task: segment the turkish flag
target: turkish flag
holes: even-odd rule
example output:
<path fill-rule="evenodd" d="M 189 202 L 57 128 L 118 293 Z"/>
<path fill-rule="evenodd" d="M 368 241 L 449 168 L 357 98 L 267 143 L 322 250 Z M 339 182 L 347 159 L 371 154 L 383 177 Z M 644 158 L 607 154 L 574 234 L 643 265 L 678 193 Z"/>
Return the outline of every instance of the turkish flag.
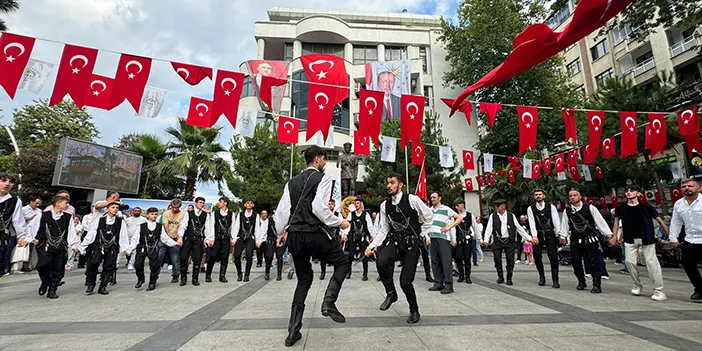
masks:
<path fill-rule="evenodd" d="M 508 173 L 509 177 L 509 181 L 510 183 L 514 183 L 515 181 L 515 170 L 513 169 L 509 169 Z"/>
<path fill-rule="evenodd" d="M 0 47 L 2 47 L 5 58 L 4 60 L 0 58 L 0 85 L 4 88 L 10 99 L 14 99 L 17 88 L 30 58 L 36 39 L 29 37 L 4 32 L 0 38 Z"/>
<path fill-rule="evenodd" d="M 477 176 L 476 179 L 480 188 L 481 187 L 483 186 L 483 176 Z"/>
<path fill-rule="evenodd" d="M 468 191 L 472 191 L 474 190 L 473 183 L 471 178 L 466 178 L 464 181 L 466 190 Z"/>
<path fill-rule="evenodd" d="M 411 161 L 413 165 L 423 165 L 425 156 L 425 145 L 421 143 L 417 142 L 413 143 L 412 157 L 412 161 Z"/>
<path fill-rule="evenodd" d="M 188 84 L 192 86 L 199 84 L 203 79 L 208 78 L 212 79 L 213 72 L 212 68 L 208 67 L 194 65 L 175 62 L 171 62 L 172 67 L 181 78 Z"/>
<path fill-rule="evenodd" d="M 576 145 L 577 143 L 577 128 L 575 118 L 575 113 L 574 109 L 570 108 L 562 108 L 562 112 L 564 119 L 565 128 L 566 134 L 566 142 L 571 138 Z"/>
<path fill-rule="evenodd" d="M 576 166 L 569 166 L 569 170 L 572 180 L 577 181 L 581 180 L 581 176 L 578 170 L 578 167 Z"/>
<path fill-rule="evenodd" d="M 309 84 L 308 101 L 307 134 L 308 140 L 321 130 L 324 140 L 327 140 L 328 135 L 331 123 L 334 106 L 349 97 L 349 78 L 346 71 L 344 59 L 335 55 L 325 54 L 308 54 L 300 57 L 300 61 L 305 71 L 307 79 L 311 84 Z"/>
<path fill-rule="evenodd" d="M 425 98 L 422 96 L 408 95 L 403 94 L 401 97 L 401 112 L 400 119 L 401 147 L 403 150 L 410 141 L 415 141 L 419 142 L 422 130 L 423 124 L 425 102 Z"/>
<path fill-rule="evenodd" d="M 419 178 L 417 184 L 416 191 L 415 195 L 425 200 L 425 203 L 428 199 L 426 180 L 426 176 L 425 167 L 426 166 L 422 165 Z"/>
<path fill-rule="evenodd" d="M 542 166 L 541 161 L 535 161 L 533 162 L 532 171 L 532 179 L 540 179 L 541 177 L 541 170 Z"/>
<path fill-rule="evenodd" d="M 215 122 L 211 115 L 212 105 L 212 101 L 196 97 L 191 97 L 188 114 L 185 122 L 189 125 L 206 128 L 209 128 L 213 126 Z"/>
<path fill-rule="evenodd" d="M 647 203 L 647 199 L 645 194 L 641 194 L 641 192 L 638 196 L 639 203 L 640 202 L 645 204 Z"/>
<path fill-rule="evenodd" d="M 655 198 L 655 203 L 656 205 L 660 205 L 661 203 L 661 196 L 659 192 L 657 190 L 654 194 Z"/>
<path fill-rule="evenodd" d="M 458 110 L 459 104 L 479 89 L 495 85 L 505 81 L 523 72 L 557 54 L 604 25 L 633 1 L 631 0 L 587 0 L 578 3 L 570 20 L 562 32 L 555 32 L 545 23 L 534 24 L 529 26 L 516 36 L 513 42 L 514 49 L 507 57 L 505 61 L 482 78 L 459 94 L 452 107 L 451 114 Z"/>
<path fill-rule="evenodd" d="M 551 168 L 552 162 L 550 157 L 547 158 L 542 160 L 543 170 L 545 175 L 549 175 L 551 172 Z"/>
<path fill-rule="evenodd" d="M 670 195 L 673 205 L 679 200 L 683 198 L 683 194 L 681 189 L 679 185 L 678 187 L 670 189 Z"/>
<path fill-rule="evenodd" d="M 354 150 L 353 148 L 355 154 L 369 156 L 370 154 L 370 150 L 371 138 L 362 134 L 357 130 L 354 134 Z"/>
<path fill-rule="evenodd" d="M 490 186 L 495 186 L 495 177 L 494 173 L 491 173 L 489 176 L 489 182 Z"/>
<path fill-rule="evenodd" d="M 219 119 L 222 114 L 228 119 L 233 128 L 236 125 L 239 107 L 239 103 L 244 83 L 245 75 L 242 73 L 223 70 L 217 70 L 217 74 L 215 80 L 212 104 L 212 113 L 213 125 Z"/>
<path fill-rule="evenodd" d="M 359 131 L 365 135 L 370 137 L 378 146 L 379 143 L 379 136 L 381 128 L 383 107 L 382 103 L 384 100 L 384 92 L 361 89 L 359 97 Z"/>
<path fill-rule="evenodd" d="M 594 154 L 595 158 L 599 152 L 599 148 L 601 136 L 603 131 L 603 127 L 605 115 L 603 111 L 588 111 L 588 144 L 590 147 L 590 151 Z"/>
<path fill-rule="evenodd" d="M 265 105 L 267 110 L 270 111 L 272 110 L 272 88 L 284 85 L 287 83 L 287 79 L 280 78 L 272 76 L 258 75 L 261 77 L 261 81 L 259 89 L 259 97 Z"/>
<path fill-rule="evenodd" d="M 595 201 L 594 198 L 590 197 L 586 199 L 588 200 L 587 201 L 589 205 L 593 205 L 593 206 L 595 205 Z"/>
<path fill-rule="evenodd" d="M 651 139 L 649 144 L 651 151 L 651 159 L 659 153 L 663 155 L 667 143 L 666 124 L 665 115 L 661 113 L 649 113 L 649 123 L 647 126 L 646 137 Z"/>
<path fill-rule="evenodd" d="M 615 208 L 618 206 L 618 197 L 616 195 L 612 195 L 614 196 L 611 196 L 611 199 L 612 207 Z"/>
<path fill-rule="evenodd" d="M 299 124 L 299 120 L 292 118 L 284 116 L 280 116 L 278 122 L 278 141 L 282 143 L 297 144 L 298 142 Z"/>
<path fill-rule="evenodd" d="M 702 152 L 702 143 L 700 140 L 699 134 L 693 134 L 691 135 L 684 136 L 684 138 L 686 143 L 686 147 L 688 151 L 689 156 L 692 160 L 693 156 L 693 152 Z"/>
<path fill-rule="evenodd" d="M 636 118 L 637 118 L 636 112 L 620 112 L 620 118 L 622 129 L 620 153 L 622 158 L 629 156 L 638 154 L 637 137 L 638 133 L 637 132 Z"/>
<path fill-rule="evenodd" d="M 691 134 L 697 135 L 700 131 L 700 126 L 698 116 L 697 106 L 693 106 L 686 109 L 678 112 L 678 122 L 680 135 L 682 136 L 693 135 Z"/>
<path fill-rule="evenodd" d="M 597 179 L 604 179 L 603 171 L 601 167 L 600 166 L 596 166 L 595 169 L 595 174 Z"/>
<path fill-rule="evenodd" d="M 497 103 L 492 103 L 480 102 L 479 104 L 481 112 L 487 115 L 487 121 L 491 132 L 493 127 L 496 116 L 496 113 L 502 110 L 502 105 Z M 459 106 L 460 109 L 460 103 Z"/>
<path fill-rule="evenodd" d="M 602 141 L 602 155 L 604 159 L 610 158 L 616 156 L 615 141 L 614 136 L 610 136 L 612 137 L 607 138 Z"/>
<path fill-rule="evenodd" d="M 126 54 L 121 54 L 114 80 L 114 84 L 110 98 L 110 108 L 117 107 L 126 99 L 137 113 L 139 113 L 141 102 L 147 82 L 149 77 L 152 64 L 152 60 L 149 58 Z"/>
<path fill-rule="evenodd" d="M 467 122 L 470 127 L 471 124 L 471 113 L 473 108 L 472 104 L 469 101 L 465 100 L 459 104 L 458 110 L 464 114 L 466 118 Z M 452 99 L 445 98 L 441 98 L 442 101 L 450 108 L 452 105 L 454 100 Z"/>
<path fill-rule="evenodd" d="M 486 187 L 491 185 L 490 182 L 490 176 L 488 174 L 484 174 L 486 175 L 483 175 L 483 183 Z"/>
<path fill-rule="evenodd" d="M 48 105 L 53 106 L 62 101 L 66 94 L 70 96 L 78 108 L 82 108 L 85 93 L 89 86 L 92 73 L 97 58 L 98 50 L 89 48 L 65 44 L 61 60 L 58 67 L 57 76 L 52 94 Z"/>
<path fill-rule="evenodd" d="M 517 106 L 517 109 L 519 117 L 519 129 L 520 133 L 519 142 L 519 155 L 522 155 L 528 148 L 536 149 L 536 144 L 538 121 L 538 109 L 535 107 Z"/>
<path fill-rule="evenodd" d="M 517 157 L 513 156 L 506 156 L 512 167 L 518 167 L 519 165 L 519 160 Z"/>
<path fill-rule="evenodd" d="M 592 151 L 591 144 L 587 144 L 583 149 L 583 163 L 586 164 L 590 164 L 596 161 L 597 157 L 597 153 L 594 151 Z"/>
<path fill-rule="evenodd" d="M 557 173 L 560 173 L 565 171 L 565 157 L 563 153 L 556 155 L 555 162 L 556 166 L 555 169 Z"/>
<path fill-rule="evenodd" d="M 84 106 L 88 106 L 105 110 L 109 110 L 113 108 L 111 104 L 111 95 L 114 91 L 114 85 L 115 79 L 95 74 L 92 74 L 89 85 L 89 89 L 85 90 L 85 95 L 83 101 Z"/>
<path fill-rule="evenodd" d="M 600 197 L 599 200 L 601 206 L 604 211 L 608 211 L 606 199 L 605 197 Z"/>
<path fill-rule="evenodd" d="M 577 149 L 573 149 L 572 151 L 568 152 L 568 156 L 567 163 L 568 166 L 576 166 L 579 154 L 579 150 Z"/>
<path fill-rule="evenodd" d="M 462 150 L 463 167 L 467 170 L 475 170 L 474 153 L 473 151 L 466 150 Z"/>

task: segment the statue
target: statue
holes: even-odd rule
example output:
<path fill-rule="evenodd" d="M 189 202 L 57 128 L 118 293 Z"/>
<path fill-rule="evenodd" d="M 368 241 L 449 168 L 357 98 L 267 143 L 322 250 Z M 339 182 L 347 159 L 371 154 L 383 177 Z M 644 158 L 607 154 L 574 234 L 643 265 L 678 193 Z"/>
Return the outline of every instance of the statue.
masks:
<path fill-rule="evenodd" d="M 356 187 L 356 182 L 358 170 L 358 160 L 357 156 L 351 153 L 351 143 L 344 143 L 344 152 L 339 157 L 341 172 L 341 181 L 342 197 L 352 196 L 355 195 Z"/>

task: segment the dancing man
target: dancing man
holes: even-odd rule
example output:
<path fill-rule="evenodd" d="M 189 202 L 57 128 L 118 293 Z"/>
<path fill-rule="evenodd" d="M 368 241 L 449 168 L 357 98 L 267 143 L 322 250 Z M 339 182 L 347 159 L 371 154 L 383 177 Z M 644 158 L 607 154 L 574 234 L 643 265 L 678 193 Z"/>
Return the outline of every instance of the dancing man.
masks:
<path fill-rule="evenodd" d="M 555 206 L 550 203 L 545 203 L 545 191 L 541 189 L 536 189 L 533 194 L 535 203 L 527 208 L 527 216 L 532 237 L 536 237 L 539 243 L 533 246 L 534 261 L 539 275 L 538 285 L 543 287 L 546 283 L 542 254 L 545 247 L 550 264 L 552 285 L 553 288 L 560 288 L 559 281 L 559 267 L 558 250 L 559 238 L 566 238 L 565 234 L 561 232 L 561 226 L 559 214 Z"/>
<path fill-rule="evenodd" d="M 9 274 L 10 268 L 11 254 L 16 244 L 23 247 L 28 244 L 25 240 L 20 238 L 25 237 L 26 223 L 22 215 L 22 203 L 19 198 L 9 193 L 14 186 L 16 180 L 14 176 L 0 171 L 0 277 Z"/>
<path fill-rule="evenodd" d="M 199 286 L 199 276 L 204 244 L 205 233 L 205 226 L 208 215 L 208 211 L 204 209 L 205 199 L 198 196 L 195 200 L 195 208 L 186 213 L 184 220 L 187 225 L 184 233 L 179 232 L 178 245 L 181 246 L 180 251 L 180 286 L 185 286 L 187 283 L 187 273 L 189 265 L 189 259 L 191 259 L 193 264 L 192 279 L 192 285 Z"/>
<path fill-rule="evenodd" d="M 205 281 L 208 283 L 212 282 L 211 276 L 215 262 L 220 261 L 219 281 L 222 283 L 227 283 L 226 274 L 231 246 L 235 239 L 233 228 L 233 213 L 228 210 L 228 206 L 230 201 L 227 197 L 221 197 L 218 201 L 217 205 L 219 210 L 213 212 L 207 217 L 206 226 L 206 245 L 211 248 L 208 262 L 207 263 Z"/>
<path fill-rule="evenodd" d="M 135 258 L 134 266 L 137 278 L 136 289 L 140 289 L 145 282 L 145 276 L 144 271 L 146 258 L 149 258 L 150 278 L 146 291 L 150 291 L 155 289 L 161 267 L 161 263 L 159 260 L 159 247 L 162 235 L 167 235 L 162 229 L 162 224 L 156 222 L 158 215 L 158 209 L 154 207 L 147 208 L 146 222 L 139 225 L 139 230 L 135 232 L 133 237 L 130 241 L 131 246 L 127 251 L 127 255 L 131 256 Z"/>
<path fill-rule="evenodd" d="M 263 236 L 258 231 L 258 215 L 253 210 L 255 205 L 253 199 L 246 199 L 244 203 L 245 211 L 240 212 L 234 220 L 233 227 L 233 233 L 235 233 L 234 244 L 234 261 L 237 271 L 237 281 L 242 281 L 242 275 L 241 258 L 242 252 L 245 252 L 246 264 L 243 280 L 245 282 L 249 282 L 250 273 L 254 258 L 253 256 L 255 246 L 260 246 L 263 241 Z"/>
<path fill-rule="evenodd" d="M 346 244 L 348 247 L 349 270 L 345 279 L 351 279 L 352 266 L 357 249 L 362 257 L 362 266 L 363 270 L 362 281 L 368 281 L 368 263 L 369 257 L 365 255 L 366 249 L 371 241 L 371 238 L 375 236 L 375 229 L 369 214 L 364 211 L 364 202 L 360 197 L 354 200 L 355 211 L 349 213 L 347 219 L 351 225 L 350 232 L 347 236 Z"/>
<path fill-rule="evenodd" d="M 472 213 L 466 211 L 464 199 L 462 197 L 455 200 L 454 203 L 457 214 L 463 219 L 456 227 L 456 245 L 454 255 L 454 259 L 457 265 L 459 275 L 457 281 L 459 283 L 464 281 L 468 284 L 472 284 L 471 278 L 471 258 L 473 250 L 473 242 L 481 240 L 481 233 L 475 218 Z"/>

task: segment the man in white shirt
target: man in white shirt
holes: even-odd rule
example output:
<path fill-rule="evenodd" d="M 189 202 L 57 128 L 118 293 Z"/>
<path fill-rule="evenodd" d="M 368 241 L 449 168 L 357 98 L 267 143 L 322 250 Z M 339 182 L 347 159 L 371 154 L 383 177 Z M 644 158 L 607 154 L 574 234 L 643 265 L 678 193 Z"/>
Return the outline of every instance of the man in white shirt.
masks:
<path fill-rule="evenodd" d="M 193 210 L 187 211 L 182 224 L 186 226 L 185 230 L 179 233 L 178 242 L 180 247 L 180 286 L 185 286 L 187 283 L 187 273 L 189 265 L 189 258 L 192 262 L 192 285 L 199 286 L 199 276 L 203 253 L 205 236 L 205 226 L 209 211 L 204 208 L 205 203 L 205 199 L 200 196 L 195 199 L 195 206 Z"/>
<path fill-rule="evenodd" d="M 531 236 L 526 231 L 519 223 L 515 215 L 507 210 L 507 201 L 503 199 L 497 199 L 494 202 L 497 210 L 490 215 L 485 229 L 483 245 L 486 247 L 492 238 L 492 247 L 494 258 L 495 267 L 498 275 L 497 284 L 501 284 L 505 282 L 502 264 L 502 254 L 504 253 L 506 260 L 507 279 L 505 284 L 513 285 L 512 279 L 516 253 L 518 244 L 517 233 L 525 240 L 530 241 L 534 244 L 538 244 L 538 239 Z"/>
<path fill-rule="evenodd" d="M 208 217 L 205 225 L 206 245 L 211 248 L 209 259 L 207 263 L 205 281 L 208 283 L 212 282 L 211 276 L 215 262 L 220 261 L 219 281 L 222 283 L 228 283 L 226 276 L 230 251 L 235 238 L 233 227 L 233 222 L 234 218 L 233 213 L 228 210 L 228 206 L 231 201 L 226 197 L 221 197 L 217 204 L 218 210 L 211 213 Z"/>
<path fill-rule="evenodd" d="M 375 228 L 368 213 L 364 211 L 364 202 L 360 197 L 354 201 L 355 211 L 349 213 L 347 219 L 351 226 L 347 238 L 346 244 L 348 248 L 349 262 L 349 270 L 345 279 L 350 279 L 352 265 L 357 251 L 361 254 L 362 266 L 363 270 L 362 281 L 368 281 L 368 262 L 369 258 L 364 254 L 371 240 L 375 235 Z"/>
<path fill-rule="evenodd" d="M 536 189 L 533 194 L 536 203 L 528 207 L 527 212 L 529 227 L 532 237 L 536 237 L 540 243 L 533 246 L 534 261 L 539 275 L 538 286 L 544 286 L 546 282 L 542 254 L 545 247 L 550 264 L 552 285 L 553 288 L 560 288 L 559 279 L 559 269 L 558 248 L 559 238 L 565 239 L 567 237 L 561 231 L 560 217 L 556 208 L 553 204 L 545 202 L 546 192 L 541 189 Z"/>
<path fill-rule="evenodd" d="M 161 267 L 161 263 L 159 259 L 159 245 L 164 232 L 162 229 L 162 224 L 156 222 L 158 215 L 158 209 L 154 207 L 147 208 L 146 222 L 142 223 L 138 228 L 130 242 L 130 247 L 126 250 L 128 255 L 135 258 L 135 265 L 137 278 L 136 289 L 140 289 L 145 281 L 145 276 L 144 272 L 145 260 L 149 258 L 150 278 L 148 286 L 146 290 L 150 291 L 155 289 Z"/>
<path fill-rule="evenodd" d="M 694 288 L 694 292 L 690 297 L 691 301 L 696 302 L 702 302 L 702 277 L 697 267 L 699 261 L 702 260 L 702 200 L 699 195 L 700 191 L 700 184 L 694 179 L 687 179 L 681 184 L 682 191 L 685 197 L 677 201 L 674 205 L 670 228 L 669 237 L 670 242 L 676 244 L 676 248 L 682 245 L 682 265 L 690 281 Z M 681 245 L 677 236 L 681 233 L 683 225 L 685 229 L 684 233 L 684 241 Z"/>
<path fill-rule="evenodd" d="M 234 246 L 234 261 L 237 272 L 237 281 L 242 281 L 242 273 L 244 282 L 249 282 L 251 269 L 253 264 L 255 247 L 261 247 L 266 235 L 262 235 L 258 226 L 259 221 L 259 217 L 257 213 L 253 211 L 255 204 L 254 199 L 245 199 L 244 204 L 245 210 L 236 215 L 233 220 Z M 242 272 L 241 259 L 242 252 L 245 253 L 246 262 L 245 271 Z"/>
<path fill-rule="evenodd" d="M 41 214 L 42 210 L 38 208 L 42 203 L 41 198 L 37 195 L 30 195 L 28 199 L 28 204 L 23 207 L 22 212 L 24 219 L 28 225 L 36 216 Z M 24 262 L 21 269 L 23 271 L 31 271 L 36 264 L 37 258 L 37 253 L 33 243 L 30 243 L 29 254 L 30 252 L 29 260 Z"/>
<path fill-rule="evenodd" d="M 481 239 L 481 229 L 478 225 L 475 218 L 472 213 L 466 211 L 464 198 L 460 197 L 453 202 L 457 213 L 463 220 L 455 227 L 456 235 L 456 245 L 454 255 L 454 259 L 458 269 L 459 275 L 457 281 L 459 283 L 464 281 L 468 284 L 472 284 L 471 277 L 471 258 L 473 251 L 473 242 Z"/>
<path fill-rule="evenodd" d="M 18 197 L 14 196 L 9 193 L 14 186 L 16 178 L 8 173 L 0 172 L 0 277 L 9 273 L 12 253 L 16 245 L 23 247 L 28 243 L 23 239 L 21 239 L 24 235 L 26 228 L 26 223 L 22 213 L 22 202 Z"/>
<path fill-rule="evenodd" d="M 141 231 L 141 225 L 147 222 L 146 218 L 142 216 L 142 209 L 138 207 L 133 208 L 130 216 L 124 219 L 127 226 L 128 233 L 130 242 L 130 246 L 136 247 L 138 243 L 138 237 L 135 235 Z M 133 270 L 135 262 L 136 256 L 130 255 L 129 257 L 128 270 Z"/>

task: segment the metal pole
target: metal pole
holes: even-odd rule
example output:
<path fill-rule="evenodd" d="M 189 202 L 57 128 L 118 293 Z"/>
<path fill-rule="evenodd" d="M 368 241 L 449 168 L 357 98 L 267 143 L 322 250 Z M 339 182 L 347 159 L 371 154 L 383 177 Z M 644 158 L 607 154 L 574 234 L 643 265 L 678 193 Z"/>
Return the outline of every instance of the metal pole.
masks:
<path fill-rule="evenodd" d="M 289 179 L 292 179 L 293 175 L 293 165 L 295 144 L 291 144 L 291 149 L 290 164 L 290 168 Z"/>
<path fill-rule="evenodd" d="M 15 138 L 9 126 L 5 126 L 5 129 L 9 136 L 14 149 L 17 157 L 19 158 L 20 154 L 19 148 Z M 21 173 L 18 172 L 18 185 L 17 187 L 18 191 L 22 189 L 22 186 L 21 181 L 22 177 Z"/>
<path fill-rule="evenodd" d="M 405 161 L 406 175 L 406 179 L 408 190 L 410 185 L 409 181 L 408 164 L 408 154 L 406 146 L 405 148 Z"/>

